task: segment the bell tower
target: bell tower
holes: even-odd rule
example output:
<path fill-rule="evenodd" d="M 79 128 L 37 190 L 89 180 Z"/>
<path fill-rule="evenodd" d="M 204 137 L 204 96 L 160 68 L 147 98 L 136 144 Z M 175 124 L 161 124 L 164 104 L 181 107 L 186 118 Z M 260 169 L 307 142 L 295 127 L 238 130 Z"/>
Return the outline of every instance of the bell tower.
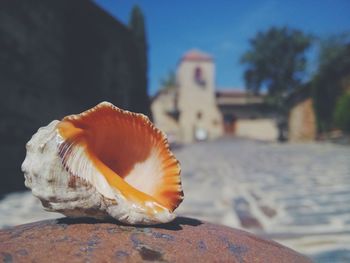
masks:
<path fill-rule="evenodd" d="M 181 138 L 184 143 L 188 143 L 197 140 L 204 140 L 216 138 L 222 135 L 222 117 L 216 104 L 215 93 L 215 65 L 211 56 L 198 50 L 191 50 L 184 55 L 180 61 L 177 71 L 178 97 L 178 107 L 180 114 L 179 124 L 181 133 Z"/>

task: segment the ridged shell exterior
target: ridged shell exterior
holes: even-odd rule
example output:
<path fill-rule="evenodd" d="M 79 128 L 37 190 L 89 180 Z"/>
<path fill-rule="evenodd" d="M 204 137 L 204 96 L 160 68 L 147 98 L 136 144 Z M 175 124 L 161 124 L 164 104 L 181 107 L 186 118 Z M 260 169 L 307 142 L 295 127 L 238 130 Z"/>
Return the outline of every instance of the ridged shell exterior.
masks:
<path fill-rule="evenodd" d="M 130 224 L 152 224 L 169 222 L 174 218 L 173 209 L 182 201 L 183 195 L 181 188 L 181 182 L 178 182 L 179 189 L 176 203 L 169 208 L 159 204 L 155 204 L 151 202 L 145 202 L 146 206 L 142 204 L 136 203 L 122 195 L 120 191 L 116 188 L 111 187 L 108 191 L 109 194 L 104 194 L 104 191 L 96 190 L 109 184 L 100 175 L 99 180 L 103 183 L 88 180 L 79 174 L 79 168 L 75 175 L 66 165 L 60 154 L 65 140 L 59 131 L 60 121 L 53 121 L 48 126 L 40 128 L 27 144 L 27 154 L 22 166 L 25 178 L 25 185 L 32 190 L 33 195 L 39 198 L 46 210 L 51 211 L 59 212 L 66 215 L 75 217 L 84 216 L 99 218 L 112 217 L 122 222 Z M 169 158 L 164 165 L 169 170 L 168 166 L 172 165 L 169 173 L 180 173 L 180 171 L 178 163 L 169 150 L 165 136 L 151 124 L 147 118 L 144 117 L 147 129 L 156 129 L 155 132 L 159 133 L 162 141 L 158 143 L 163 147 L 162 152 L 169 151 Z M 90 111 L 98 110 L 102 107 L 113 107 L 122 111 L 111 104 L 103 102 Z M 78 115 L 73 115 L 65 118 L 79 118 L 85 114 L 89 114 L 89 111 Z M 122 113 L 128 114 L 132 116 L 131 112 L 123 111 Z"/>

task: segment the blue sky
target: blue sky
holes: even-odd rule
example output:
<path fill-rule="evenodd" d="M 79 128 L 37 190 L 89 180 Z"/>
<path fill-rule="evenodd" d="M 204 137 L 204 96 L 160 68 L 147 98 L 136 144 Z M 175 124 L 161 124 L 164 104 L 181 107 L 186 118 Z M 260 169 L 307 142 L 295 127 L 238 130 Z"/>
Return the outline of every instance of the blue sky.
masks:
<path fill-rule="evenodd" d="M 239 64 L 240 57 L 249 47 L 248 39 L 253 38 L 257 31 L 265 30 L 272 26 L 288 26 L 299 29 L 305 32 L 324 37 L 350 30 L 350 0 L 289 0 L 245 1 L 223 0 L 216 1 L 182 0 L 173 1 L 155 0 L 95 0 L 96 3 L 123 23 L 127 24 L 132 6 L 136 4 L 140 6 L 145 15 L 149 47 L 149 93 L 154 94 L 159 87 L 159 82 L 171 69 L 175 69 L 179 58 L 187 51 L 194 48 L 199 49 L 211 54 L 215 58 L 216 68 L 216 84 L 218 88 L 229 88 L 244 89 L 243 75 L 244 67 Z M 310 73 L 315 64 L 315 52 L 310 51 Z"/>

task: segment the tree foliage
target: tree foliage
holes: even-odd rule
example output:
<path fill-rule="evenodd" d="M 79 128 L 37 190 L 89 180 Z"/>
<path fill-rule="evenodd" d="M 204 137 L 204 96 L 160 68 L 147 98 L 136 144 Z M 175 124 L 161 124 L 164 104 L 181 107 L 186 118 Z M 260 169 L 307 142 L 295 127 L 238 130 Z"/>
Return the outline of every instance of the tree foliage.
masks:
<path fill-rule="evenodd" d="M 129 23 L 129 27 L 132 31 L 140 52 L 140 56 L 142 60 L 141 62 L 144 69 L 147 71 L 147 43 L 146 36 L 145 23 L 145 19 L 143 14 L 142 11 L 139 6 L 135 5 L 132 9 L 130 18 Z"/>
<path fill-rule="evenodd" d="M 334 35 L 327 37 L 329 38 L 321 39 L 320 42 L 320 49 L 318 63 L 320 68 L 324 66 L 325 65 L 329 64 L 329 62 L 338 57 L 345 51 L 346 47 L 347 44 L 350 43 L 350 32 L 345 32 L 338 35 Z"/>
<path fill-rule="evenodd" d="M 337 102 L 334 114 L 334 118 L 336 126 L 345 132 L 350 133 L 350 94 L 346 94 L 342 96 L 341 96 Z"/>
<path fill-rule="evenodd" d="M 145 19 L 141 9 L 135 4 L 131 12 L 129 23 L 129 27 L 132 33 L 136 47 L 137 51 L 138 60 L 140 65 L 141 75 L 140 79 L 135 79 L 138 83 L 138 89 L 133 92 L 135 93 L 131 96 L 135 99 L 134 103 L 135 107 L 132 109 L 133 111 L 142 112 L 146 114 L 151 118 L 150 104 L 149 100 L 144 98 L 148 98 L 147 89 L 148 91 L 148 77 L 147 79 L 148 71 L 148 49 L 146 33 L 145 26 Z M 145 103 L 146 100 L 147 106 Z"/>
<path fill-rule="evenodd" d="M 313 96 L 314 105 L 318 126 L 319 132 L 325 132 L 330 130 L 334 124 L 334 113 L 338 99 L 344 92 L 344 85 L 343 81 L 350 76 L 350 43 L 348 37 L 331 37 L 321 43 L 321 48 L 319 58 L 319 67 L 317 73 L 312 80 Z"/>
<path fill-rule="evenodd" d="M 287 92 L 291 91 L 300 84 L 302 78 L 306 67 L 306 61 L 305 52 L 311 44 L 312 37 L 303 33 L 303 32 L 285 27 L 279 28 L 273 27 L 265 32 L 258 32 L 254 38 L 250 40 L 251 49 L 244 54 L 241 59 L 241 63 L 247 65 L 244 75 L 247 90 L 257 94 L 262 88 L 266 88 L 269 95 L 278 101 L 282 99 L 283 95 Z"/>
<path fill-rule="evenodd" d="M 176 75 L 174 71 L 172 70 L 170 70 L 166 76 L 160 80 L 160 84 L 162 89 L 167 89 L 176 87 Z"/>

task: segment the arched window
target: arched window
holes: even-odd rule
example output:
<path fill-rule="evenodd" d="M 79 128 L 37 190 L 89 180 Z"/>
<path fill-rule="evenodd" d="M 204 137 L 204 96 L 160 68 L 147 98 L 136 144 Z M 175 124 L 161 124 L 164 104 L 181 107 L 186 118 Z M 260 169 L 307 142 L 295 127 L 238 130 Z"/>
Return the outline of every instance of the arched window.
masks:
<path fill-rule="evenodd" d="M 194 79 L 197 84 L 202 87 L 205 87 L 206 83 L 205 78 L 204 80 L 202 69 L 200 67 L 196 67 L 194 73 Z"/>

